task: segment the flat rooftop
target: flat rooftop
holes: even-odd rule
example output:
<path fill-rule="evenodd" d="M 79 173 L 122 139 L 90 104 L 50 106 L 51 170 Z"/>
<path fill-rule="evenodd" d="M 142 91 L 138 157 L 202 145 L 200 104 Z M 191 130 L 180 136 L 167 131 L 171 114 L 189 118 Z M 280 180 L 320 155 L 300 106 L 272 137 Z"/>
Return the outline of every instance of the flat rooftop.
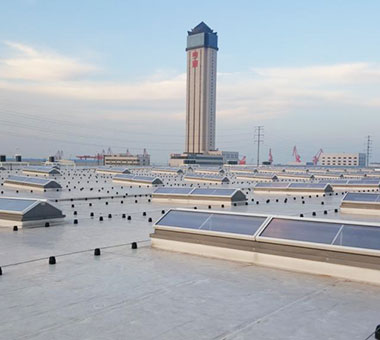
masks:
<path fill-rule="evenodd" d="M 151 249 L 149 235 L 153 230 L 153 224 L 168 208 L 179 207 L 209 209 L 208 204 L 179 204 L 149 201 L 153 188 L 115 184 L 110 175 L 95 175 L 94 170 L 76 170 L 67 175 L 65 170 L 56 180 L 63 186 L 62 191 L 32 192 L 28 190 L 0 187 L 4 197 L 20 197 L 49 198 L 67 217 L 62 225 L 45 228 L 18 229 L 0 228 L 0 265 L 4 273 L 0 278 L 0 319 L 0 339 L 189 339 L 366 339 L 380 322 L 380 286 L 348 281 L 331 277 L 305 274 L 228 261 Z M 211 204 L 211 210 L 216 210 L 312 217 L 339 219 L 374 222 L 379 222 L 379 217 L 336 213 L 343 195 L 319 196 L 275 194 L 255 194 L 247 189 L 252 183 L 213 186 L 218 187 L 243 188 L 248 197 L 248 205 L 226 206 L 222 209 L 221 204 Z M 190 185 L 175 176 L 160 176 L 166 184 Z M 56 256 L 56 265 L 48 265 L 48 256 Z M 101 248 L 101 256 L 93 256 L 94 248 Z M 139 249 L 131 249 L 131 242 L 137 242 Z M 3 170 L 0 176 L 7 177 Z M 123 218 L 122 213 L 132 218 Z"/>

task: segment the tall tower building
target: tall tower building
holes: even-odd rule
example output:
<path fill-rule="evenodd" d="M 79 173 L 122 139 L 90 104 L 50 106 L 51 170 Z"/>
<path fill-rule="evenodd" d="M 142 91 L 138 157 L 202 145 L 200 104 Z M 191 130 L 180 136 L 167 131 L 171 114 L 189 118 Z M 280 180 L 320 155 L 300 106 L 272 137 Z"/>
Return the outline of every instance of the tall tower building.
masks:
<path fill-rule="evenodd" d="M 186 131 L 186 138 L 185 153 L 190 154 L 206 154 L 210 151 L 215 150 L 215 117 L 216 95 L 216 73 L 217 53 L 218 49 L 217 42 L 217 33 L 212 31 L 203 21 L 188 33 L 187 42 L 187 76 Z"/>

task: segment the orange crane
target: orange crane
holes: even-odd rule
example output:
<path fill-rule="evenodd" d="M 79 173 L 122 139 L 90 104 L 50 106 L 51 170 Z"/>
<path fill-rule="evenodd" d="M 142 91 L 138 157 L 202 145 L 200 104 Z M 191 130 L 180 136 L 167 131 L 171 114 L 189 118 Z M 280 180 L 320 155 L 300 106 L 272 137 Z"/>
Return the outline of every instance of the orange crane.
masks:
<path fill-rule="evenodd" d="M 242 156 L 244 157 L 240 160 L 239 161 L 239 165 L 246 165 L 246 156 Z"/>
<path fill-rule="evenodd" d="M 299 154 L 298 153 L 297 148 L 298 147 L 294 146 L 292 155 L 295 157 L 295 162 L 297 163 L 301 163 L 301 158 Z"/>
<path fill-rule="evenodd" d="M 321 149 L 316 153 L 318 154 L 314 155 L 312 161 L 314 166 L 316 166 L 318 163 L 320 157 L 323 152 L 323 150 Z"/>
<path fill-rule="evenodd" d="M 269 152 L 268 161 L 271 165 L 273 162 L 273 160 L 272 151 L 270 147 Z"/>
<path fill-rule="evenodd" d="M 105 155 L 97 153 L 99 154 L 95 155 L 92 155 L 94 156 L 88 155 L 77 155 L 76 157 L 82 160 L 84 159 L 85 160 L 90 159 L 101 160 L 105 157 L 103 156 Z"/>

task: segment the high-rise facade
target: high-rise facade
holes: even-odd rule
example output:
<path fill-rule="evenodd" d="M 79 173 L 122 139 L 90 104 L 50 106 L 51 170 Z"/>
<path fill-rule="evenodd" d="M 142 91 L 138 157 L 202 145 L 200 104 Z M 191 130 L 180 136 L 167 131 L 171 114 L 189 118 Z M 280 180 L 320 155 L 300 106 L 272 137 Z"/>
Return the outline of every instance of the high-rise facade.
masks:
<path fill-rule="evenodd" d="M 210 29 L 205 23 L 201 23 L 188 32 L 187 43 L 187 86 L 186 109 L 186 138 L 185 153 L 190 154 L 206 154 L 210 151 L 215 150 L 215 132 L 216 80 L 216 72 L 218 44 L 217 37 L 217 33 Z"/>

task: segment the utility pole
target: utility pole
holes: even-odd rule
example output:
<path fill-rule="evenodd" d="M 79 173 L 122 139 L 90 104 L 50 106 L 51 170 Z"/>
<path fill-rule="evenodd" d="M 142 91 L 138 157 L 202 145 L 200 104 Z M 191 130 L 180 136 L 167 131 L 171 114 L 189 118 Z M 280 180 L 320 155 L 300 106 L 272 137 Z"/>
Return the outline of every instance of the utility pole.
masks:
<path fill-rule="evenodd" d="M 257 143 L 257 167 L 259 167 L 260 163 L 260 145 L 263 141 L 264 135 L 264 126 L 255 126 L 254 135 L 254 142 Z"/>
<path fill-rule="evenodd" d="M 366 166 L 368 167 L 370 163 L 369 164 L 370 155 L 371 157 L 372 145 L 372 140 L 370 135 L 368 135 L 367 138 L 366 155 Z"/>

